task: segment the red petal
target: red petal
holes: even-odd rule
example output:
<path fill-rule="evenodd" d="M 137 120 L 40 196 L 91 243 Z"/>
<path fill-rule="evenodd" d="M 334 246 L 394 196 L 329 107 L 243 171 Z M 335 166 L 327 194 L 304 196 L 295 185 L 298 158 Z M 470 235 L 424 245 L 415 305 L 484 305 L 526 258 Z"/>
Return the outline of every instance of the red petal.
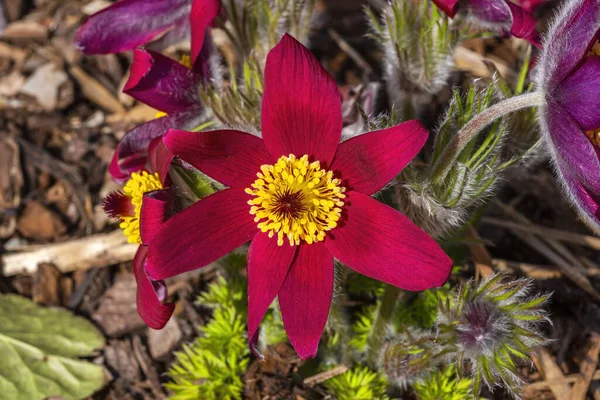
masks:
<path fill-rule="evenodd" d="M 452 261 L 432 238 L 416 226 L 398 211 L 358 192 L 348 192 L 345 209 L 347 216 L 343 224 L 328 232 L 325 244 L 328 250 L 344 264 L 362 274 L 407 290 L 417 291 L 442 286 L 446 281 L 451 271 Z"/>
<path fill-rule="evenodd" d="M 136 296 L 138 313 L 144 322 L 152 329 L 162 329 L 166 324 L 174 311 L 175 305 L 171 303 L 162 304 L 159 300 L 152 284 L 145 272 L 145 266 L 147 251 L 146 246 L 139 246 L 138 250 L 134 258 L 133 267 L 135 277 L 137 284 L 137 291 Z"/>
<path fill-rule="evenodd" d="M 148 105 L 169 114 L 186 110 L 201 104 L 197 89 L 201 77 L 183 65 L 157 52 L 140 49 L 135 49 L 133 61 L 130 72 L 130 76 L 124 88 L 123 92 Z"/>
<path fill-rule="evenodd" d="M 221 5 L 220 0 L 193 0 L 190 16 L 191 28 L 191 56 L 194 63 L 195 63 L 202 49 L 206 32 L 215 17 L 220 13 Z"/>
<path fill-rule="evenodd" d="M 170 197 L 170 191 L 167 189 L 163 190 L 156 190 L 144 194 L 140 215 L 140 232 L 143 245 L 150 243 L 158 230 L 166 220 L 166 216 L 168 207 L 168 201 Z"/>
<path fill-rule="evenodd" d="M 262 164 L 272 164 L 274 160 L 270 156 L 261 139 L 253 135 L 243 132 L 231 130 L 224 130 L 200 132 L 190 132 L 170 129 L 163 140 L 168 149 L 174 154 L 216 180 L 230 187 L 248 187 L 256 178 Z"/>
<path fill-rule="evenodd" d="M 110 164 L 108 170 L 113 179 L 118 182 L 122 183 L 129 179 L 132 172 L 136 172 L 144 169 L 147 161 L 145 155 L 141 154 L 135 154 L 126 158 L 121 162 L 119 162 L 119 145 L 117 145 Z"/>
<path fill-rule="evenodd" d="M 162 139 L 162 136 L 155 138 L 150 142 L 148 149 L 148 153 L 150 165 L 152 172 L 158 173 L 163 187 L 167 181 L 168 173 L 170 164 L 174 156 L 166 147 Z"/>
<path fill-rule="evenodd" d="M 269 238 L 267 233 L 258 233 L 253 240 L 249 248 L 247 269 L 248 281 L 248 337 L 252 351 L 257 354 L 255 347 L 258 334 L 257 330 L 268 308 L 279 291 L 283 283 L 296 252 L 296 248 L 286 243 L 278 247 L 276 238 Z"/>
<path fill-rule="evenodd" d="M 218 192 L 201 200 L 169 219 L 156 234 L 149 246 L 147 272 L 150 277 L 155 280 L 165 279 L 186 272 L 203 267 L 221 257 L 250 240 L 255 236 L 258 230 L 253 218 L 249 213 L 250 207 L 247 202 L 251 197 L 241 188 L 232 188 Z"/>
<path fill-rule="evenodd" d="M 418 121 L 409 121 L 394 127 L 357 136 L 340 144 L 331 168 L 334 172 L 338 172 L 346 188 L 352 190 L 367 194 L 371 194 L 380 189 L 400 172 L 419 152 L 427 140 L 428 132 Z"/>
<path fill-rule="evenodd" d="M 135 215 L 135 209 L 131 201 L 131 198 L 128 197 L 123 193 L 119 191 L 113 191 L 106 196 L 103 200 L 103 209 L 108 216 L 112 218 L 119 218 L 128 216 L 131 217 Z"/>
<path fill-rule="evenodd" d="M 285 34 L 277 46 L 268 53 L 265 69 L 265 84 L 262 107 L 262 131 L 266 147 L 275 158 L 292 153 L 299 157 L 306 154 L 313 159 L 329 165 L 332 160 L 341 137 L 342 124 L 341 95 L 335 82 L 311 52 L 289 35 Z"/>
<path fill-rule="evenodd" d="M 541 39 L 537 31 L 535 30 L 537 22 L 536 18 L 529 12 L 523 8 L 509 1 L 506 2 L 510 9 L 513 21 L 510 33 L 516 37 L 522 38 L 528 41 L 533 45 L 537 47 L 541 47 Z"/>
<path fill-rule="evenodd" d="M 459 4 L 458 0 L 433 0 L 434 4 L 450 17 L 453 18 L 456 14 L 458 10 L 459 6 Z"/>
<path fill-rule="evenodd" d="M 301 244 L 286 278 L 279 292 L 279 300 L 284 326 L 291 343 L 300 357 L 304 359 L 311 358 L 316 355 L 320 338 L 326 323 L 332 298 L 334 273 L 333 258 L 323 243 L 318 242 L 309 245 Z"/>

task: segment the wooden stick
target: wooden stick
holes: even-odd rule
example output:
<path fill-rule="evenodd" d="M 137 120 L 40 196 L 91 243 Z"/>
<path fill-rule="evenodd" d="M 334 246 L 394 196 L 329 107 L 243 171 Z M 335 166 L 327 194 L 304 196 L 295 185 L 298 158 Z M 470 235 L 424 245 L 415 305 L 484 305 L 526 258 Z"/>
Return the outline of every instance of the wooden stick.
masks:
<path fill-rule="evenodd" d="M 522 391 L 528 391 L 543 390 L 547 388 L 551 385 L 565 384 L 569 384 L 577 382 L 585 378 L 579 373 L 575 373 L 567 376 L 563 378 L 553 379 L 549 379 L 536 382 L 523 386 Z M 592 380 L 600 380 L 600 370 L 596 370 L 592 376 Z"/>
<path fill-rule="evenodd" d="M 53 263 L 63 274 L 77 270 L 86 270 L 98 267 L 104 267 L 132 260 L 139 245 L 129 244 L 122 231 L 118 230 L 108 234 L 98 234 L 62 243 L 52 244 L 39 248 L 39 246 L 32 250 L 6 254 L 1 257 L 1 271 L 4 276 L 10 276 L 18 274 L 31 274 L 36 271 L 39 263 Z"/>
<path fill-rule="evenodd" d="M 335 377 L 344 373 L 348 371 L 348 367 L 344 365 L 339 365 L 331 369 L 323 372 L 322 372 L 310 377 L 304 379 L 303 384 L 309 386 L 316 384 L 321 383 L 327 380 Z"/>
<path fill-rule="evenodd" d="M 514 229 L 559 240 L 565 242 L 587 246 L 600 251 L 600 238 L 598 238 L 587 235 L 561 230 L 533 224 L 523 224 L 492 217 L 485 217 L 480 221 L 485 224 L 489 224 L 510 229 Z"/>

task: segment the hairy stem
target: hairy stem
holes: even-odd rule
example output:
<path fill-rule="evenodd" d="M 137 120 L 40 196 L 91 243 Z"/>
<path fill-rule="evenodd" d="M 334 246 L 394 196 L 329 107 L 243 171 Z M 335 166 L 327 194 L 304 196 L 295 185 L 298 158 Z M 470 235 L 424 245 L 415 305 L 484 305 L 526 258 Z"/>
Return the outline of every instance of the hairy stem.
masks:
<path fill-rule="evenodd" d="M 460 155 L 465 146 L 469 143 L 485 128 L 496 120 L 506 115 L 524 108 L 540 106 L 543 100 L 542 94 L 538 92 L 533 92 L 509 98 L 489 108 L 478 114 L 462 127 L 452 139 L 437 161 L 434 165 L 432 171 L 432 177 L 434 182 L 439 183 L 444 179 L 450 170 L 453 164 Z"/>
<path fill-rule="evenodd" d="M 400 289 L 391 285 L 386 285 L 379 308 L 374 322 L 373 327 L 367 342 L 367 362 L 372 368 L 376 367 L 385 334 L 386 328 L 391 321 L 396 304 L 400 293 Z"/>

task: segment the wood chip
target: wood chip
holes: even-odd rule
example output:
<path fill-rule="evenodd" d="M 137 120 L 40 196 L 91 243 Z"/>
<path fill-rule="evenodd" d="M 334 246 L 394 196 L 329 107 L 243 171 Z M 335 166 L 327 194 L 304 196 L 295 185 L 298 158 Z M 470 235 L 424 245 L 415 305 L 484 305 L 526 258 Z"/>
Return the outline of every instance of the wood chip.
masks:
<path fill-rule="evenodd" d="M 33 40 L 36 41 L 44 41 L 48 36 L 48 28 L 35 21 L 29 20 L 20 20 L 9 24 L 0 35 L 1 38 L 6 40 L 25 41 Z"/>
<path fill-rule="evenodd" d="M 61 273 L 54 265 L 47 263 L 43 263 L 39 265 L 38 269 L 34 275 L 33 282 L 32 293 L 33 301 L 40 304 L 49 305 L 60 305 L 61 293 Z"/>
<path fill-rule="evenodd" d="M 177 322 L 176 318 L 171 318 L 162 330 L 156 330 L 149 328 L 147 331 L 148 345 L 152 359 L 166 361 L 171 356 L 173 351 L 179 344 L 182 338 L 182 332 Z"/>
<path fill-rule="evenodd" d="M 92 318 L 101 326 L 106 334 L 111 337 L 118 337 L 146 326 L 138 314 L 136 304 L 136 293 L 137 287 L 135 279 L 132 273 L 120 273 L 114 283 L 104 294 L 101 299 L 98 309 L 92 314 Z"/>
<path fill-rule="evenodd" d="M 32 76 L 26 81 L 20 92 L 34 97 L 39 104 L 46 110 L 51 111 L 55 109 L 57 105 L 59 90 L 60 86 L 67 82 L 68 78 L 67 74 L 59 67 L 52 63 L 48 63 L 36 69 Z"/>
<path fill-rule="evenodd" d="M 28 202 L 18 220 L 18 224 L 17 228 L 20 234 L 27 238 L 35 240 L 44 241 L 55 239 L 66 232 L 66 227 L 61 218 L 56 213 L 35 200 Z"/>

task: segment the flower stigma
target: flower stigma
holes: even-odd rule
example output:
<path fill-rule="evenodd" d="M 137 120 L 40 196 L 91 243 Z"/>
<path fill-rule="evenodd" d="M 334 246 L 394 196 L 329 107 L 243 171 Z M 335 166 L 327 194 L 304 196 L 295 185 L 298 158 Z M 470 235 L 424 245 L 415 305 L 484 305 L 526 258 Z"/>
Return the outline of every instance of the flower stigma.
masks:
<path fill-rule="evenodd" d="M 145 170 L 140 173 L 132 173 L 131 178 L 128 180 L 123 189 L 124 194 L 130 201 L 134 208 L 133 215 L 129 216 L 123 215 L 120 216 L 121 220 L 120 226 L 128 240 L 129 243 L 141 244 L 140 217 L 143 197 L 145 193 L 163 188 L 158 173 L 149 174 Z"/>
<path fill-rule="evenodd" d="M 283 156 L 273 165 L 262 165 L 257 175 L 258 179 L 245 192 L 256 197 L 248 201 L 250 207 L 250 214 L 255 216 L 254 221 L 258 223 L 257 227 L 271 238 L 277 235 L 277 244 L 282 247 L 285 236 L 291 246 L 299 245 L 301 240 L 309 244 L 324 240 L 326 232 L 336 227 L 340 218 L 346 189 L 340 185 L 341 181 L 333 177 L 333 172 L 321 169 L 319 161 L 309 163 L 307 154 L 298 159 L 292 153 L 288 156 Z"/>

